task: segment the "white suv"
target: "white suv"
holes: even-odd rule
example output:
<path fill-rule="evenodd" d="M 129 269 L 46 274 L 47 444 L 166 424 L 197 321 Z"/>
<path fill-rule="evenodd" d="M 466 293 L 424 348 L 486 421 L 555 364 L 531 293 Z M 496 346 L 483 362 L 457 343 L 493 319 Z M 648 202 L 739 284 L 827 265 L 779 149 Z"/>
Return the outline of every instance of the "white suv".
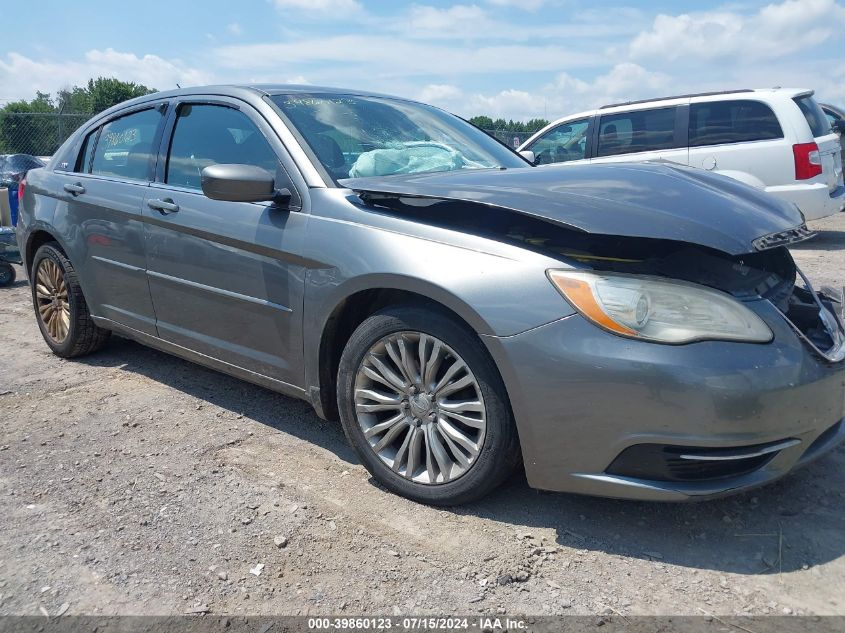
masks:
<path fill-rule="evenodd" d="M 562 118 L 545 127 L 520 146 L 518 150 L 533 152 L 536 164 L 575 162 L 622 162 L 664 160 L 713 171 L 759 188 L 796 204 L 808 220 L 818 219 L 842 211 L 845 206 L 840 140 L 809 90 L 791 90 L 778 88 L 698 94 L 605 106 L 596 110 Z"/>

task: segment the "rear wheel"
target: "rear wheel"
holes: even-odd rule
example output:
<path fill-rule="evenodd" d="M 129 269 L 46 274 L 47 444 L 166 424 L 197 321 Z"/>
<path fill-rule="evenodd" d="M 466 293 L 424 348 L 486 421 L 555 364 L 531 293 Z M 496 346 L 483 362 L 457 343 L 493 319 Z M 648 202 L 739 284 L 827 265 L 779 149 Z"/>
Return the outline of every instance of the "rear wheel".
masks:
<path fill-rule="evenodd" d="M 487 494 L 511 473 L 520 460 L 516 430 L 499 373 L 474 333 L 456 321 L 435 311 L 416 308 L 391 308 L 368 318 L 355 330 L 342 355 L 338 375 L 338 403 L 345 432 L 371 474 L 391 491 L 424 503 L 446 505 L 465 503 Z"/>
<path fill-rule="evenodd" d="M 31 279 L 32 298 L 38 324 L 45 341 L 56 355 L 67 358 L 82 356 L 100 349 L 109 338 L 111 332 L 97 326 L 92 319 L 72 264 L 54 242 L 40 246 L 33 260 Z"/>

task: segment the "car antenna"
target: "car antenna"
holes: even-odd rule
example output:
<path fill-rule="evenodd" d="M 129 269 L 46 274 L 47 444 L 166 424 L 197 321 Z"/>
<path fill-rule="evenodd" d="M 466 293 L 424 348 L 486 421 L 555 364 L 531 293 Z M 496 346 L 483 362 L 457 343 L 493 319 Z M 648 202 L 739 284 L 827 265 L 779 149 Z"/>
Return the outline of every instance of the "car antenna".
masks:
<path fill-rule="evenodd" d="M 181 87 L 179 83 L 176 83 L 178 89 L 181 89 Z"/>

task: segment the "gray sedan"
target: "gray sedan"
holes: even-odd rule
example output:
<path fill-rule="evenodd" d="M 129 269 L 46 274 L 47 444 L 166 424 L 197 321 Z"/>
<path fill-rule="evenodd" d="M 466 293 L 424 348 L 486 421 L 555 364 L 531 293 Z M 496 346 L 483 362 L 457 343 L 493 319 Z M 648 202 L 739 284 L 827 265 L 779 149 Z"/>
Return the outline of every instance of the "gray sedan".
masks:
<path fill-rule="evenodd" d="M 733 180 L 687 168 L 655 164 L 536 167 L 470 124 L 436 108 L 400 98 L 307 86 L 221 86 L 158 93 L 121 104 L 93 118 L 63 145 L 46 168 L 31 171 L 22 186 L 18 233 L 39 328 L 52 352 L 68 358 L 96 352 L 115 333 L 312 403 L 320 417 L 339 420 L 365 466 L 389 490 L 429 504 L 464 504 L 489 492 L 523 463 L 530 485 L 543 489 L 640 499 L 679 500 L 725 494 L 769 482 L 828 451 L 845 438 L 845 337 L 837 292 L 818 293 L 796 267 L 786 245 L 811 236 L 796 208 Z"/>

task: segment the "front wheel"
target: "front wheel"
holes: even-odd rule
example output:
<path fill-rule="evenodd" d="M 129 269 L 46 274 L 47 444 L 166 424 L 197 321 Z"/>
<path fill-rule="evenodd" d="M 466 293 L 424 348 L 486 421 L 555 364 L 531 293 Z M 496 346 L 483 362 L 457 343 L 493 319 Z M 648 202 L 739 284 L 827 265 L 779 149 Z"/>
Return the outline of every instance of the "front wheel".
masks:
<path fill-rule="evenodd" d="M 506 478 L 521 461 L 517 435 L 504 386 L 495 365 L 474 333 L 462 324 L 438 312 L 419 308 L 391 308 L 368 318 L 354 331 L 341 357 L 338 375 L 338 404 L 344 431 L 370 473 L 389 490 L 417 501 L 438 505 L 452 505 L 470 502 L 488 493 Z"/>
<path fill-rule="evenodd" d="M 92 320 L 74 268 L 70 261 L 55 243 L 46 243 L 39 248 L 33 260 L 31 278 L 32 298 L 38 324 L 45 342 L 56 355 L 66 358 L 82 356 L 100 349 L 109 338 L 111 332 L 97 326 Z"/>

